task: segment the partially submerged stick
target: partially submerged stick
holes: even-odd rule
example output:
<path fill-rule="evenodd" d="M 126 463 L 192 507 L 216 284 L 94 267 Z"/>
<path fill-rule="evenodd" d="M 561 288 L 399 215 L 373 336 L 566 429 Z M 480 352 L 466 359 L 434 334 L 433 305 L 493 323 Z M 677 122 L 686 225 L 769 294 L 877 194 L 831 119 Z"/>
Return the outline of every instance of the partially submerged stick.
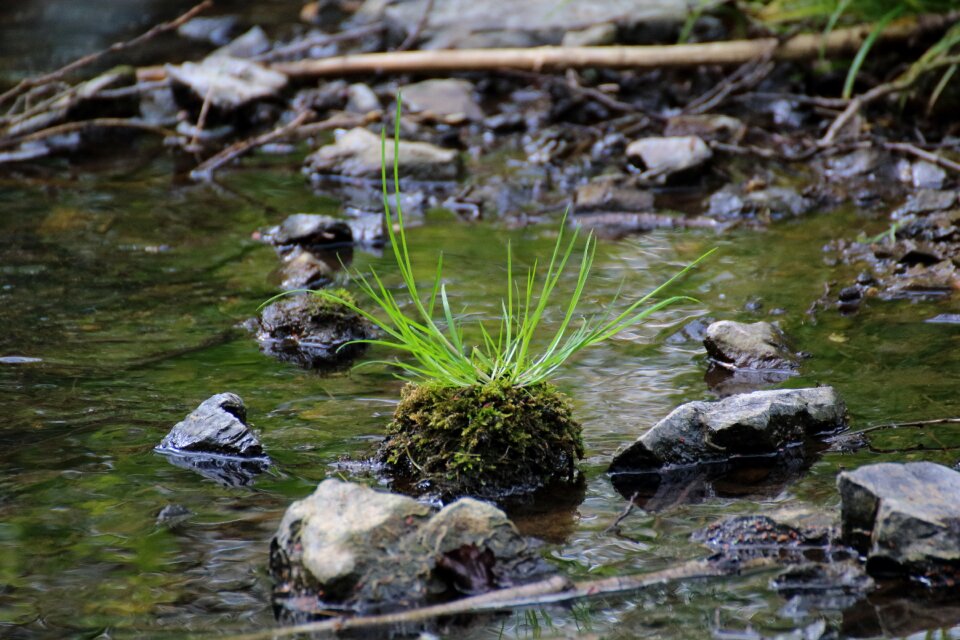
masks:
<path fill-rule="evenodd" d="M 871 24 L 835 30 L 828 34 L 803 34 L 795 36 L 782 43 L 776 38 L 766 38 L 680 45 L 638 46 L 555 47 L 409 51 L 360 54 L 273 64 L 270 68 L 293 77 L 336 76 L 367 73 L 442 72 L 512 69 L 534 71 L 591 67 L 620 68 L 651 68 L 741 64 L 767 55 L 779 60 L 798 60 L 815 58 L 823 52 L 830 55 L 856 51 L 873 30 Z M 953 23 L 959 16 L 955 13 L 941 15 L 920 16 L 914 20 L 891 24 L 879 38 L 884 41 L 904 40 L 924 31 L 940 29 Z"/>
<path fill-rule="evenodd" d="M 348 618 L 339 618 L 233 636 L 229 640 L 265 640 L 309 633 L 337 633 L 345 631 L 419 623 L 439 617 L 500 611 L 524 607 L 539 606 L 604 595 L 628 592 L 675 581 L 727 576 L 767 569 L 776 565 L 772 560 L 759 560 L 737 565 L 704 561 L 692 561 L 660 571 L 574 583 L 564 577 L 556 576 L 546 580 L 517 587 L 504 589 L 443 604 L 419 608 L 396 613 Z"/>

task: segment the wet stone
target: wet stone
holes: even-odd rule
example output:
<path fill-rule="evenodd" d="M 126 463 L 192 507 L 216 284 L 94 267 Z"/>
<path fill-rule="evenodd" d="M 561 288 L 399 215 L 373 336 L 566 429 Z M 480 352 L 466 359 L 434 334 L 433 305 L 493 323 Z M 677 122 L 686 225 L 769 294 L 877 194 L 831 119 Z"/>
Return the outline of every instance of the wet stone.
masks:
<path fill-rule="evenodd" d="M 746 133 L 746 125 L 739 119 L 723 115 L 679 115 L 668 118 L 664 136 L 696 136 L 706 141 L 717 141 L 736 144 L 740 142 Z"/>
<path fill-rule="evenodd" d="M 246 408 L 241 398 L 234 393 L 221 393 L 209 398 L 202 403 L 182 421 L 176 424 L 158 446 L 158 450 L 171 450 L 177 452 L 191 452 L 220 454 L 244 457 L 259 457 L 264 453 L 258 438 L 249 428 L 246 423 Z"/>
<path fill-rule="evenodd" d="M 733 185 L 729 185 L 711 194 L 707 204 L 707 215 L 721 220 L 733 218 L 756 217 L 765 220 L 776 220 L 803 215 L 813 209 L 815 203 L 812 199 L 802 196 L 794 188 L 774 186 L 747 192 Z"/>
<path fill-rule="evenodd" d="M 307 158 L 306 165 L 309 170 L 320 173 L 337 174 L 344 176 L 379 180 L 381 173 L 381 152 L 380 137 L 364 129 L 355 128 L 338 136 L 334 143 L 321 148 Z M 429 143 L 400 141 L 399 167 L 401 176 L 426 181 L 447 181 L 456 179 L 459 173 L 459 163 L 457 151 L 450 149 L 444 149 Z M 389 166 L 394 166 L 394 146 L 387 143 L 385 163 Z"/>
<path fill-rule="evenodd" d="M 313 609 L 338 608 L 367 612 L 409 607 L 508 586 L 539 578 L 548 570 L 534 549 L 518 532 L 502 511 L 491 505 L 469 498 L 459 499 L 438 512 L 409 497 L 377 491 L 362 485 L 331 479 L 321 482 L 313 494 L 290 505 L 271 544 L 270 569 L 275 582 L 275 595 L 282 606 L 310 613 L 304 602 L 313 602 Z"/>
<path fill-rule="evenodd" d="M 616 453 L 608 470 L 612 473 L 640 473 L 654 471 L 667 467 L 689 465 L 727 460 L 736 457 L 769 455 L 781 452 L 787 447 L 802 444 L 815 435 L 839 431 L 846 425 L 846 406 L 832 387 L 760 391 L 732 396 L 716 402 L 695 401 L 679 406 L 634 442 Z"/>
<path fill-rule="evenodd" d="M 881 153 L 874 149 L 859 149 L 845 155 L 833 156 L 827 159 L 824 172 L 827 177 L 836 180 L 842 180 L 868 174 L 877 168 L 883 159 Z"/>
<path fill-rule="evenodd" d="M 350 84 L 347 90 L 347 96 L 346 110 L 352 112 L 364 114 L 371 112 L 378 111 L 382 108 L 378 97 L 368 85 L 360 83 Z"/>
<path fill-rule="evenodd" d="M 758 322 L 750 324 L 731 321 L 718 321 L 708 327 L 703 342 L 709 357 L 719 366 L 727 369 L 784 370 L 792 371 L 798 368 L 798 356 L 790 348 L 783 333 L 769 322 Z"/>
<path fill-rule="evenodd" d="M 848 608 L 864 597 L 876 587 L 875 582 L 859 565 L 852 562 L 838 562 L 836 563 L 808 563 L 789 567 L 771 581 L 771 587 L 788 600 L 786 610 L 794 615 L 812 611 L 833 610 L 842 610 Z"/>
<path fill-rule="evenodd" d="M 863 466 L 854 471 L 841 473 L 837 482 L 841 500 L 841 516 L 844 541 L 856 548 L 867 557 L 867 569 L 872 575 L 907 574 L 933 586 L 955 586 L 960 576 L 960 502 L 956 499 L 960 492 L 960 473 L 947 467 L 929 462 L 882 463 Z"/>
<path fill-rule="evenodd" d="M 262 240 L 274 246 L 280 255 L 289 254 L 296 246 L 309 250 L 324 249 L 352 244 L 354 240 L 352 229 L 347 222 L 320 214 L 301 214 L 289 215 L 280 225 L 266 229 L 261 235 Z"/>
<path fill-rule="evenodd" d="M 232 34 L 236 28 L 238 21 L 237 16 L 226 15 L 213 17 L 199 17 L 191 19 L 177 28 L 177 34 L 182 37 L 199 42 L 207 42 L 216 46 L 223 46 L 229 42 Z"/>
<path fill-rule="evenodd" d="M 895 220 L 899 219 L 911 214 L 918 214 L 949 209 L 957 202 L 957 192 L 949 190 L 940 191 L 931 189 L 921 189 L 910 195 L 905 203 L 890 216 Z"/>
<path fill-rule="evenodd" d="M 799 529 L 766 516 L 754 515 L 733 517 L 713 524 L 693 534 L 692 539 L 705 545 L 725 559 L 740 562 L 747 560 L 761 558 L 773 558 L 788 562 L 802 562 L 808 559 L 808 554 L 822 557 L 831 542 L 830 531 L 825 529 Z"/>
<path fill-rule="evenodd" d="M 601 211 L 626 212 L 647 212 L 652 210 L 654 205 L 654 196 L 650 191 L 622 186 L 616 178 L 596 178 L 578 188 L 575 197 L 575 207 L 577 213 Z"/>
<path fill-rule="evenodd" d="M 311 294 L 300 294 L 283 298 L 265 308 L 259 317 L 251 323 L 262 351 L 283 361 L 290 362 L 306 368 L 325 368 L 349 361 L 364 350 L 365 345 L 353 342 L 373 338 L 376 334 L 373 327 L 358 314 L 343 306 Z M 350 295 L 343 291 L 339 295 Z"/>

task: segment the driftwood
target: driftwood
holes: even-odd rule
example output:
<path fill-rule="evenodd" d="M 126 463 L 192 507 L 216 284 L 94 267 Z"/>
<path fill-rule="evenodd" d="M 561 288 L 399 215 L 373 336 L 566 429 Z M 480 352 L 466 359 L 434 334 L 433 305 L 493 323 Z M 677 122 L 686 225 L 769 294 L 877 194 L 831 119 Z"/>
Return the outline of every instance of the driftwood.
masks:
<path fill-rule="evenodd" d="M 419 73 L 514 69 L 534 71 L 592 67 L 621 68 L 652 68 L 742 64 L 768 55 L 776 60 L 800 60 L 816 58 L 823 52 L 829 56 L 856 51 L 872 31 L 872 24 L 834 30 L 828 34 L 803 34 L 795 36 L 781 43 L 777 38 L 766 38 L 680 45 L 640 46 L 555 47 L 410 51 L 361 54 L 274 64 L 270 68 L 293 77 L 337 76 L 368 73 Z M 889 25 L 880 36 L 882 41 L 902 41 L 922 32 L 941 29 L 955 22 L 960 16 L 956 13 L 942 15 L 921 16 L 914 20 L 906 20 Z M 156 78 L 155 71 L 148 73 L 145 69 L 143 77 Z"/>
<path fill-rule="evenodd" d="M 574 583 L 560 576 L 522 586 L 503 589 L 442 604 L 382 615 L 345 617 L 233 636 L 229 640 L 266 640 L 303 634 L 335 634 L 346 631 L 415 624 L 446 616 L 485 613 L 526 607 L 543 606 L 598 596 L 629 592 L 676 581 L 728 576 L 763 570 L 776 566 L 775 562 L 768 560 L 758 560 L 742 564 L 693 561 L 660 571 Z"/>

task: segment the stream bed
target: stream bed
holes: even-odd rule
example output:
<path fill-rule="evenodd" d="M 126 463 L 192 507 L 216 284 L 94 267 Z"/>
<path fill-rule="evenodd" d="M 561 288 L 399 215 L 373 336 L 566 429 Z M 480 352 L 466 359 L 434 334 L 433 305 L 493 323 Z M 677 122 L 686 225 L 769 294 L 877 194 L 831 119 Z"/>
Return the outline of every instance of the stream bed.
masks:
<path fill-rule="evenodd" d="M 0 408 L 0 638 L 172 638 L 240 634 L 276 626 L 267 567 L 269 543 L 288 504 L 309 494 L 324 478 L 341 476 L 376 483 L 339 461 L 362 459 L 376 449 L 403 383 L 383 368 L 312 372 L 266 357 L 241 324 L 278 291 L 278 259 L 251 234 L 298 212 L 340 214 L 339 199 L 309 185 L 301 174 L 260 160 L 203 185 L 186 181 L 181 167 L 157 146 L 146 144 L 118 154 L 0 173 Z M 851 428 L 960 415 L 960 325 L 926 320 L 960 312 L 956 299 L 868 301 L 852 316 L 827 307 L 808 313 L 828 282 L 852 280 L 857 270 L 833 264 L 823 247 L 835 239 L 882 233 L 889 205 L 867 213 L 845 206 L 775 223 L 766 229 L 665 230 L 599 242 L 589 303 L 646 292 L 713 247 L 720 250 L 674 289 L 701 300 L 656 314 L 650 323 L 579 355 L 563 368 L 556 382 L 574 401 L 586 445 L 583 486 L 509 502 L 505 509 L 523 533 L 543 540 L 543 556 L 573 580 L 659 570 L 710 553 L 690 535 L 727 515 L 838 512 L 837 473 L 871 462 L 928 460 L 956 468 L 960 457 L 960 436 L 953 425 L 874 432 L 868 447 L 852 453 L 822 452 L 798 470 L 754 469 L 656 494 L 611 529 L 628 504 L 605 471 L 614 453 L 684 401 L 716 399 L 705 379 L 707 360 L 699 341 L 670 338 L 697 315 L 741 321 L 775 320 L 809 358 L 783 386 L 833 385 L 848 405 Z M 790 601 L 773 590 L 769 573 L 660 586 L 630 595 L 479 618 L 453 634 L 465 639 L 577 637 L 638 638 L 792 638 L 905 636 L 940 630 L 940 637 L 960 637 L 960 602 L 882 587 L 862 600 Z M 426 278 L 443 250 L 447 291 L 470 313 L 493 319 L 498 314 L 508 241 L 522 266 L 550 254 L 563 211 L 545 213 L 528 224 L 498 220 L 465 221 L 449 211 L 431 208 L 407 234 L 412 256 Z M 273 465 L 250 486 L 228 487 L 172 463 L 153 449 L 170 428 L 206 398 L 228 390 L 242 397 Z M 392 255 L 355 250 L 351 267 L 363 272 L 373 268 L 394 286 L 400 283 Z M 23 62 L 25 51 L 4 49 L 4 66 Z M 575 284 L 572 273 L 558 288 L 558 301 Z M 559 307 L 545 322 L 555 327 L 563 317 Z M 372 360 L 389 355 L 372 349 Z"/>

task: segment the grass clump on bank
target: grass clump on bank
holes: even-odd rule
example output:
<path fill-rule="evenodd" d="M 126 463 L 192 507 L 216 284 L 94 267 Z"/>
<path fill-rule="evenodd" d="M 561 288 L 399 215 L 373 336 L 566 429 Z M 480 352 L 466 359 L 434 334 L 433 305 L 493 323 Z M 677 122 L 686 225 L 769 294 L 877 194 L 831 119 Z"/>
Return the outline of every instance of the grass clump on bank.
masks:
<path fill-rule="evenodd" d="M 523 277 L 515 278 L 510 246 L 506 257 L 506 293 L 501 302 L 501 319 L 493 330 L 481 322 L 466 328 L 454 313 L 442 276 L 442 254 L 428 292 L 418 288 L 406 239 L 399 190 L 399 135 L 401 103 L 398 95 L 395 123 L 393 177 L 396 200 L 396 231 L 389 201 L 386 162 L 382 164 L 382 190 L 389 241 L 412 309 L 402 304 L 376 273 L 353 275 L 360 289 L 382 314 L 376 315 L 334 291 L 316 291 L 317 296 L 352 309 L 378 327 L 383 336 L 361 342 L 388 347 L 408 356 L 388 363 L 402 369 L 411 383 L 406 387 L 378 457 L 400 474 L 426 482 L 446 493 L 499 493 L 521 485 L 532 488 L 553 479 L 572 479 L 576 474 L 575 462 L 583 456 L 581 426 L 573 419 L 570 401 L 546 381 L 576 352 L 608 339 L 669 305 L 692 298 L 677 295 L 656 301 L 654 297 L 707 256 L 702 257 L 619 312 L 613 312 L 616 297 L 602 314 L 584 317 L 577 310 L 587 287 L 596 249 L 595 237 L 588 235 L 579 263 L 574 288 L 566 302 L 564 315 L 552 336 L 541 336 L 541 326 L 555 290 L 567 270 L 577 244 L 579 230 L 565 234 L 565 219 L 544 273 L 536 262 Z M 386 138 L 381 136 L 381 153 L 386 158 Z"/>

